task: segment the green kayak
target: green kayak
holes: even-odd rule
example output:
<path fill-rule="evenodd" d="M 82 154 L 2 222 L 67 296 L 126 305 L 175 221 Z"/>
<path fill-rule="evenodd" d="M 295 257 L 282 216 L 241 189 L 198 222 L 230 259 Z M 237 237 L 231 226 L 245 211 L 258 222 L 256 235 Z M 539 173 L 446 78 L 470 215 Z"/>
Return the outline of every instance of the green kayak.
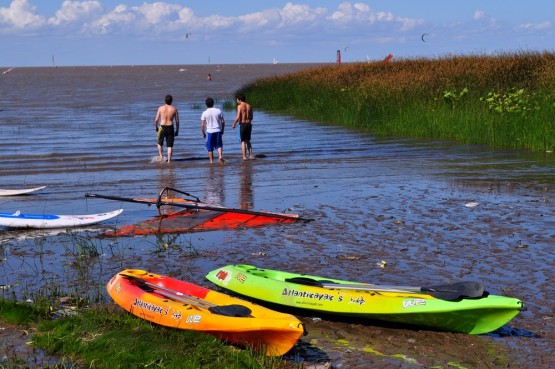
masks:
<path fill-rule="evenodd" d="M 234 293 L 264 302 L 321 313 L 338 315 L 348 317 L 357 317 L 390 323 L 422 327 L 430 329 L 473 334 L 481 334 L 491 332 L 506 324 L 525 308 L 519 299 L 491 294 L 484 291 L 483 286 L 476 282 L 461 282 L 445 285 L 425 287 L 387 286 L 347 281 L 259 268 L 248 265 L 229 265 L 210 272 L 205 276 L 209 281 Z"/>

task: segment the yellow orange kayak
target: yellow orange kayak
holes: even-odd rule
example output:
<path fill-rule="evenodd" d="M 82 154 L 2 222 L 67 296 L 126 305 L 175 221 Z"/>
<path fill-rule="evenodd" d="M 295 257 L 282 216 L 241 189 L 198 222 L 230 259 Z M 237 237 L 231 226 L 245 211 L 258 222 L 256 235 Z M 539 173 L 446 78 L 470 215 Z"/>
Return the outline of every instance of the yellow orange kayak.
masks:
<path fill-rule="evenodd" d="M 114 301 L 124 309 L 141 318 L 163 326 L 187 330 L 193 330 L 212 335 L 224 341 L 245 346 L 264 351 L 266 355 L 277 356 L 283 355 L 292 348 L 304 332 L 303 324 L 295 316 L 274 311 L 256 304 L 177 279 L 140 270 L 128 269 L 113 276 L 107 285 L 107 290 Z"/>

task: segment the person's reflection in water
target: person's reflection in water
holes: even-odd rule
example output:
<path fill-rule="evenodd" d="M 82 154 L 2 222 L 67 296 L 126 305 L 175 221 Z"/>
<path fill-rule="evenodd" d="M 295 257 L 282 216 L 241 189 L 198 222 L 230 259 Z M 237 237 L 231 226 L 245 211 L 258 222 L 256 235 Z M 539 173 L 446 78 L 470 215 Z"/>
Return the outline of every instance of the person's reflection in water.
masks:
<path fill-rule="evenodd" d="M 240 195 L 240 208 L 247 210 L 254 208 L 254 197 L 252 188 L 252 184 L 253 168 L 250 162 L 243 161 L 242 166 L 241 172 Z"/>
<path fill-rule="evenodd" d="M 205 195 L 204 202 L 211 204 L 224 205 L 225 201 L 224 180 L 224 174 L 223 176 L 224 166 L 209 166 L 209 174 L 206 180 L 205 186 Z"/>
<path fill-rule="evenodd" d="M 159 183 L 160 191 L 166 187 L 175 188 L 175 179 L 172 167 L 168 167 L 164 168 L 160 168 L 158 174 L 158 179 Z"/>
<path fill-rule="evenodd" d="M 169 167 L 161 168 L 158 173 L 159 188 L 156 193 L 156 197 L 163 189 L 167 187 L 171 188 L 175 188 L 175 179 L 173 171 L 173 168 Z M 163 206 L 160 208 L 161 214 L 166 215 L 182 209 L 180 208 L 175 208 L 172 206 Z M 176 195 L 171 191 L 165 191 L 164 194 L 164 198 L 174 197 Z"/>

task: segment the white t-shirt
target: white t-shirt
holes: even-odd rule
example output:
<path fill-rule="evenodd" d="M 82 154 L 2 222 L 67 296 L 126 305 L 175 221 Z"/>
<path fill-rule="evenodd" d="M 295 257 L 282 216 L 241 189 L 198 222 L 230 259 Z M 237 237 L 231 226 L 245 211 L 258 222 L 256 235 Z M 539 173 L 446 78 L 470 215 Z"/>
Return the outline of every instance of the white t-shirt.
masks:
<path fill-rule="evenodd" d="M 204 111 L 201 116 L 201 121 L 206 121 L 206 132 L 208 133 L 221 132 L 221 124 L 223 117 L 222 111 L 218 108 L 212 107 L 214 108 L 209 108 Z"/>

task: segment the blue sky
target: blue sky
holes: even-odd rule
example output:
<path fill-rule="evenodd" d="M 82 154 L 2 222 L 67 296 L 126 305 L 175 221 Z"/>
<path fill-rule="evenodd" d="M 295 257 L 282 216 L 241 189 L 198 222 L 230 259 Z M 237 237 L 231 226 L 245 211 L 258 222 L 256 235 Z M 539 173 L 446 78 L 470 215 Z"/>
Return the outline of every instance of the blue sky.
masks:
<path fill-rule="evenodd" d="M 274 59 L 281 63 L 318 62 L 335 62 L 337 50 L 341 51 L 343 62 L 349 62 L 384 59 L 390 52 L 396 58 L 438 57 L 456 54 L 485 54 L 518 51 L 555 51 L 555 0 L 460 0 L 456 1 L 434 0 L 321 1 L 309 0 L 288 1 L 206 0 L 181 1 L 177 0 L 98 0 L 76 1 L 48 0 L 0 0 L 0 66 L 50 66 L 55 61 L 56 65 L 105 65 L 271 63 Z"/>

